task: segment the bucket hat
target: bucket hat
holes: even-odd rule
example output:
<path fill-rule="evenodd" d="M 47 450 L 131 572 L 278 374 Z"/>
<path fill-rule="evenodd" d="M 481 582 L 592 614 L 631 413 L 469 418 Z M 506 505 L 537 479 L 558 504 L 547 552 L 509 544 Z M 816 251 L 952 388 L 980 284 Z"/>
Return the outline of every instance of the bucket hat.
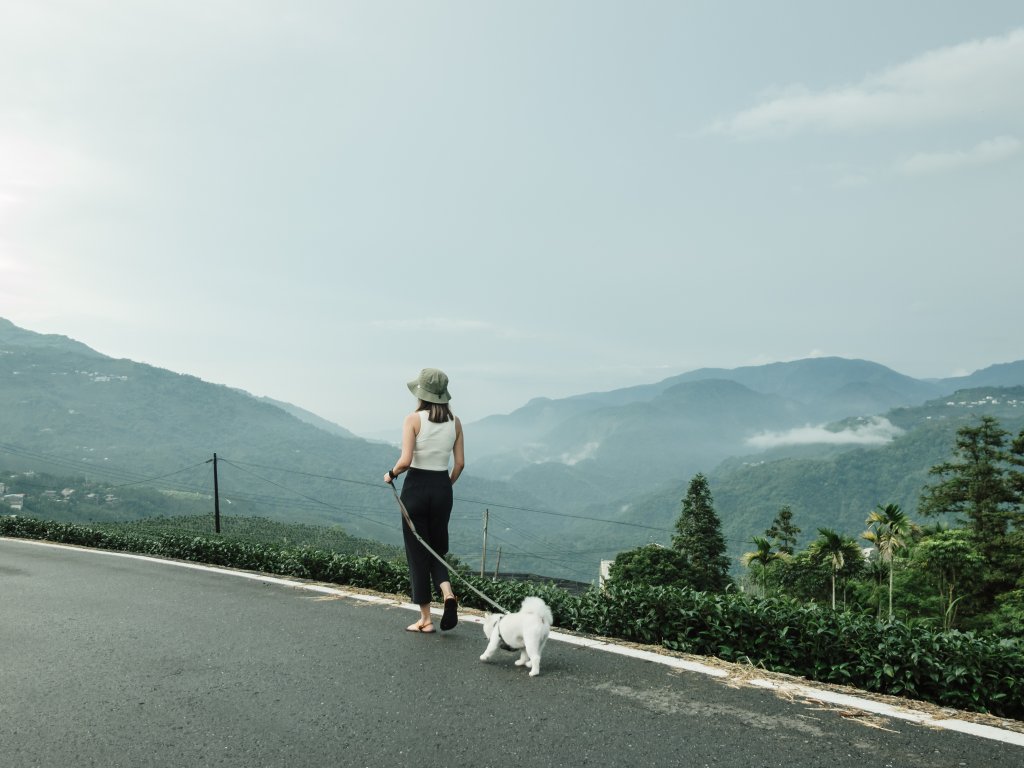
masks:
<path fill-rule="evenodd" d="M 452 399 L 448 389 L 448 376 L 441 370 L 434 368 L 424 368 L 416 380 L 408 382 L 407 386 L 414 396 L 426 402 L 442 404 L 447 403 Z"/>

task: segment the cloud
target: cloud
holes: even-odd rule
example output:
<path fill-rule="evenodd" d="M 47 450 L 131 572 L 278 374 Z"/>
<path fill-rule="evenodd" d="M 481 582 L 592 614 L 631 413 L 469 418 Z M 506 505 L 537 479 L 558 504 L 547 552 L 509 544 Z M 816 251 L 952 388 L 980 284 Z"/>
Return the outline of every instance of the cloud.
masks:
<path fill-rule="evenodd" d="M 972 148 L 964 151 L 958 151 L 915 154 L 899 165 L 899 170 L 909 175 L 918 175 L 943 172 L 986 165 L 1008 159 L 1019 152 L 1022 145 L 1020 140 L 1006 135 L 982 142 Z"/>
<path fill-rule="evenodd" d="M 1001 114 L 1024 114 L 1024 100 L 1020 86 L 1024 79 L 1024 29 L 1017 29 L 1007 34 L 934 50 L 878 73 L 867 76 L 858 83 L 838 86 L 816 91 L 797 84 L 767 95 L 756 105 L 709 126 L 709 132 L 744 138 L 787 135 L 805 131 L 850 132 L 971 118 L 983 113 L 991 118 Z"/>
<path fill-rule="evenodd" d="M 519 448 L 520 454 L 523 459 L 533 464 L 559 463 L 572 466 L 595 457 L 601 445 L 600 441 L 588 441 L 575 449 L 558 454 L 552 453 L 548 447 L 540 443 L 535 443 L 523 445 Z"/>
<path fill-rule="evenodd" d="M 590 459 L 596 456 L 597 452 L 600 447 L 600 443 L 596 441 L 591 441 L 586 443 L 573 453 L 563 453 L 560 458 L 561 463 L 571 466 L 573 466 L 582 461 Z"/>
<path fill-rule="evenodd" d="M 904 432 L 883 417 L 874 417 L 859 425 L 838 431 L 830 431 L 824 425 L 800 427 L 783 432 L 763 432 L 747 439 L 746 443 L 752 447 L 762 449 L 790 446 L 818 444 L 841 445 L 884 445 Z"/>

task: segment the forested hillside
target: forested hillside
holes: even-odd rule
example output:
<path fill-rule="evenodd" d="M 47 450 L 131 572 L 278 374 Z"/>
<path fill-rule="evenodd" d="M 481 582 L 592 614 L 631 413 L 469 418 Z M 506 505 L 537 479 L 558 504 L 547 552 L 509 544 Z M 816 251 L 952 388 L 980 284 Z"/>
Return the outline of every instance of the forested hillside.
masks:
<path fill-rule="evenodd" d="M 217 453 L 220 497 L 225 514 L 245 514 L 291 522 L 342 526 L 352 535 L 398 545 L 402 541 L 397 507 L 382 477 L 395 461 L 398 449 L 315 426 L 270 403 L 238 390 L 139 363 L 106 357 L 66 337 L 31 333 L 0 320 L 0 468 L 13 473 L 35 472 L 52 476 L 38 492 L 78 488 L 72 502 L 87 520 L 135 519 L 155 514 L 175 515 L 213 508 L 213 453 Z M 483 502 L 458 502 L 455 515 L 481 520 L 484 504 L 491 501 L 506 505 L 539 506 L 537 500 L 497 482 L 467 476 L 459 485 L 465 497 Z M 475 523 L 471 529 L 456 528 L 452 545 L 462 551 L 478 551 L 479 529 Z M 145 487 L 176 493 L 134 494 L 134 504 L 125 504 L 129 489 Z M 104 492 L 84 503 L 90 483 L 103 485 Z M 29 508 L 48 509 L 49 499 L 28 499 Z M 514 552 L 506 552 L 506 562 L 523 569 Z M 23 475 L 7 485 L 39 484 Z M 67 503 L 54 509 L 67 519 L 71 507 Z M 104 502 L 107 492 L 122 498 L 119 504 Z"/>
<path fill-rule="evenodd" d="M 928 469 L 952 456 L 957 430 L 987 414 L 998 418 L 1006 429 L 1016 434 L 1024 425 L 1024 387 L 967 390 L 912 408 L 893 409 L 885 417 L 904 432 L 883 446 L 834 448 L 821 457 L 808 457 L 806 447 L 778 448 L 755 457 L 734 458 L 701 470 L 707 473 L 732 560 L 750 548 L 751 536 L 762 535 L 781 506 L 791 506 L 797 524 L 809 540 L 822 525 L 856 536 L 863 530 L 865 516 L 878 504 L 897 503 L 913 517 L 923 487 L 929 482 Z M 585 514 L 652 526 L 662 530 L 624 529 L 618 534 L 622 549 L 651 541 L 666 543 L 690 477 L 681 476 L 645 495 L 618 498 L 606 504 L 590 506 Z"/>

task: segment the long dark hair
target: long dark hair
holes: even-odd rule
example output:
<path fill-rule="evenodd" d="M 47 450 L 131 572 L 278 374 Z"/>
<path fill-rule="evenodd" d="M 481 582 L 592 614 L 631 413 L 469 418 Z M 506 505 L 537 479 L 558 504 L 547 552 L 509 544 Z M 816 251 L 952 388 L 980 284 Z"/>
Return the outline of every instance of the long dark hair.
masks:
<path fill-rule="evenodd" d="M 454 420 L 454 416 L 448 404 L 434 403 L 419 400 L 417 411 L 428 411 L 428 420 L 435 423 L 441 423 Z"/>

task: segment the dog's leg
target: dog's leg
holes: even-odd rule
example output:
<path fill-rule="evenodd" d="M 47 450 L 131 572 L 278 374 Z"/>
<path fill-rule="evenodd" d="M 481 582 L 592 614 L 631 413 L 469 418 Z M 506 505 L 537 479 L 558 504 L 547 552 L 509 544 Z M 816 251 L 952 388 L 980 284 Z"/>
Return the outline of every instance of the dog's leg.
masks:
<path fill-rule="evenodd" d="M 521 650 L 519 658 L 513 663 L 517 666 L 529 665 L 529 656 L 525 648 Z"/>
<path fill-rule="evenodd" d="M 530 676 L 539 676 L 540 670 L 541 650 L 543 646 L 543 640 L 536 637 L 536 635 L 532 634 L 524 638 L 525 644 L 525 653 L 529 658 L 527 665 L 530 669 Z"/>
<path fill-rule="evenodd" d="M 484 653 L 480 657 L 480 661 L 489 661 L 497 650 L 500 643 L 500 632 L 496 626 L 489 639 L 489 643 Z"/>

